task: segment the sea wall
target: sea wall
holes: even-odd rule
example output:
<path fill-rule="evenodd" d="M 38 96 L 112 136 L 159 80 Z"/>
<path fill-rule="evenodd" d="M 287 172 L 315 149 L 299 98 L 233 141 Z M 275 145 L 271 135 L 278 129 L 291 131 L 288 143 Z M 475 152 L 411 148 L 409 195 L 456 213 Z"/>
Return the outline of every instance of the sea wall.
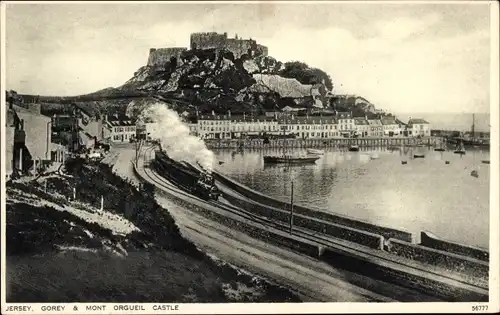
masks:
<path fill-rule="evenodd" d="M 236 148 L 281 148 L 285 147 L 290 148 L 327 148 L 332 147 L 347 148 L 351 145 L 357 145 L 362 148 L 396 146 L 414 146 L 418 145 L 429 146 L 440 146 L 442 141 L 440 138 L 429 137 L 422 139 L 418 139 L 410 137 L 386 137 L 384 138 L 357 138 L 353 139 L 345 138 L 328 138 L 306 139 L 270 139 L 268 143 L 264 143 L 263 139 L 208 139 L 204 140 L 207 146 L 212 149 Z"/>
<path fill-rule="evenodd" d="M 483 249 L 461 244 L 454 243 L 447 241 L 441 240 L 437 238 L 431 234 L 423 231 L 421 234 L 421 241 L 420 245 L 431 248 L 465 256 L 479 260 L 487 262 L 489 261 L 489 252 Z"/>
<path fill-rule="evenodd" d="M 411 244 L 406 242 L 394 239 L 390 239 L 389 242 L 388 251 L 393 254 L 413 260 L 428 264 L 434 265 L 443 268 L 452 272 L 458 272 L 468 277 L 471 281 L 475 281 L 477 279 L 487 280 L 489 275 L 489 264 L 485 262 L 467 257 L 430 248 L 415 244 Z"/>
<path fill-rule="evenodd" d="M 332 236 L 336 238 L 352 242 L 364 246 L 375 249 L 383 249 L 383 237 L 375 234 L 320 220 L 308 217 L 298 214 L 293 214 L 293 226 L 303 228 L 322 233 Z M 290 213 L 285 211 L 256 203 L 250 202 L 229 194 L 224 194 L 223 197 L 231 203 L 257 215 L 280 221 L 288 224 L 290 221 Z"/>
<path fill-rule="evenodd" d="M 344 251 L 332 248 L 325 248 L 320 259 L 335 267 L 357 273 L 364 274 L 374 279 L 382 280 L 382 281 L 417 290 L 421 292 L 429 292 L 447 301 L 466 302 L 487 302 L 489 299 L 487 292 L 480 292 L 483 290 L 474 290 L 470 289 L 466 286 L 453 285 L 439 281 L 431 276 L 425 277 L 414 274 L 410 274 L 402 270 L 388 267 L 378 264 L 375 260 L 363 259 L 350 254 Z"/>
<path fill-rule="evenodd" d="M 311 217 L 358 230 L 364 231 L 385 237 L 386 238 L 393 238 L 409 242 L 412 242 L 412 234 L 408 232 L 379 226 L 366 222 L 330 213 L 317 211 L 298 205 L 294 205 L 294 212 L 302 215 Z M 279 200 L 277 200 L 251 189 L 219 173 L 215 172 L 213 174 L 215 179 L 237 192 L 250 199 L 258 202 L 262 204 L 287 211 L 289 211 L 290 204 Z"/>

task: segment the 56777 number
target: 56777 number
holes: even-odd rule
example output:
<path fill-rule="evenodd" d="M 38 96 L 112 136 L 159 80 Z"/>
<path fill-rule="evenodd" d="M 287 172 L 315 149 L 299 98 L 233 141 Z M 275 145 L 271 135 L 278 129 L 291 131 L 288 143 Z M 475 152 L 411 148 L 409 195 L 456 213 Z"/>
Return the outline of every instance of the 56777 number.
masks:
<path fill-rule="evenodd" d="M 472 306 L 472 311 L 487 311 L 488 309 L 488 305 L 479 305 L 475 306 Z"/>

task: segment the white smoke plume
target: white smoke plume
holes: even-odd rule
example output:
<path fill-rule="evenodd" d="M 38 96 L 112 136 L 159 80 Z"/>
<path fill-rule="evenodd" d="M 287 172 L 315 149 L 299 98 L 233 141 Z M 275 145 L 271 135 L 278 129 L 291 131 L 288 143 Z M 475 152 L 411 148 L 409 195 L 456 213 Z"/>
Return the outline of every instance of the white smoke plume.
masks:
<path fill-rule="evenodd" d="M 139 121 L 153 123 L 148 123 L 148 131 L 151 137 L 160 141 L 162 147 L 172 159 L 179 161 L 186 161 L 197 167 L 197 162 L 207 170 L 211 172 L 213 168 L 215 157 L 212 151 L 208 149 L 203 141 L 199 138 L 190 134 L 189 127 L 184 123 L 176 112 L 168 108 L 166 104 L 159 103 L 155 103 L 144 110 L 139 117 Z"/>

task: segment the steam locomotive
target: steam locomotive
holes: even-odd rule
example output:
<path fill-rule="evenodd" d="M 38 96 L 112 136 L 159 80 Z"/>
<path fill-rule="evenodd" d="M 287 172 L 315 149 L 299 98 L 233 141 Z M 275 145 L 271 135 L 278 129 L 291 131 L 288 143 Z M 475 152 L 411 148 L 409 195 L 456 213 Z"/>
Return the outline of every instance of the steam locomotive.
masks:
<path fill-rule="evenodd" d="M 205 200 L 218 200 L 220 195 L 220 191 L 216 185 L 213 176 L 207 171 L 200 167 L 199 169 L 186 162 L 178 162 L 172 159 L 163 151 L 157 151 L 155 154 L 155 159 L 153 165 L 160 175 L 171 181 L 180 188 Z"/>

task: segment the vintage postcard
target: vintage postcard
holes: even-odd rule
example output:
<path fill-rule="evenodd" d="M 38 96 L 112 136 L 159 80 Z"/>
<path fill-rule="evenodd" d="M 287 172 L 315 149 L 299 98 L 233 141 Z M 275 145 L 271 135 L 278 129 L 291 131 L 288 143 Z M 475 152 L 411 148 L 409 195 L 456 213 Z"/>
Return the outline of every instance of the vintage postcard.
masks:
<path fill-rule="evenodd" d="M 491 313 L 499 311 L 499 150 L 499 40 L 499 4 L 495 1 L 451 2 L 358 1 L 284 2 L 1 2 L 1 182 L 2 314 L 193 314 L 280 313 L 383 313 L 404 312 Z"/>

